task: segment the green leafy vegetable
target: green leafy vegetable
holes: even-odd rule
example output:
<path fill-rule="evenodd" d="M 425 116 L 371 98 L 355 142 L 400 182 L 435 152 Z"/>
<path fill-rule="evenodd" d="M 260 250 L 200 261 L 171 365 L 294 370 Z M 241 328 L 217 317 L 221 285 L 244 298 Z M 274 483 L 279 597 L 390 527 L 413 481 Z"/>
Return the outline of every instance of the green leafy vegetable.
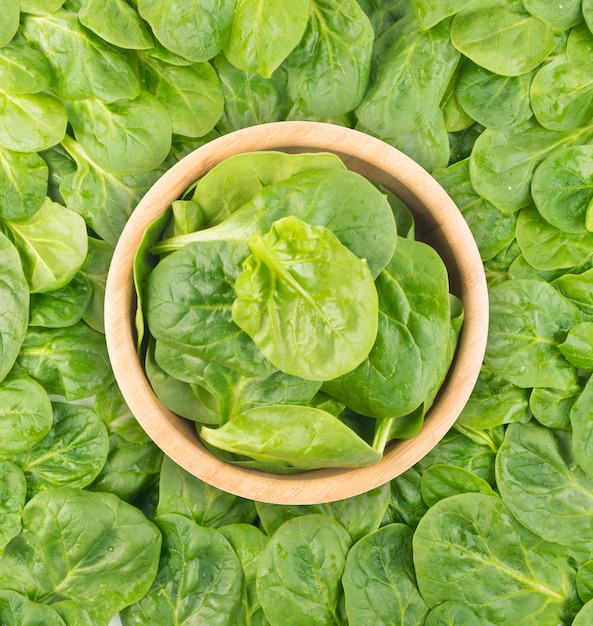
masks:
<path fill-rule="evenodd" d="M 0 529 L 0 556 L 11 539 L 20 533 L 21 529 L 21 515 L 26 501 L 27 485 L 25 476 L 22 471 L 17 465 L 10 461 L 0 461 L 0 512 L 2 516 L 3 523 Z M 0 608 L 0 616 L 3 615 Z M 0 600 L 0 607 L 3 601 Z"/>

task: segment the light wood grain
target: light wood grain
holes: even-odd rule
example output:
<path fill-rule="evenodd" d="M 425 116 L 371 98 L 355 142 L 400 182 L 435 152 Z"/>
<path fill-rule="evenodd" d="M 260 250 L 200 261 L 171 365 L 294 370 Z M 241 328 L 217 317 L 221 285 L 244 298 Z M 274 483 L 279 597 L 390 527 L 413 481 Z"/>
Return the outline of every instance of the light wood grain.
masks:
<path fill-rule="evenodd" d="M 140 202 L 127 223 L 116 248 L 108 275 L 105 304 L 106 339 L 113 369 L 123 395 L 131 410 L 147 433 L 164 452 L 187 471 L 217 487 L 237 495 L 259 501 L 287 504 L 321 503 L 351 497 L 386 483 L 406 470 L 428 453 L 449 430 L 467 401 L 476 381 L 485 351 L 488 325 L 488 298 L 483 266 L 470 230 L 458 209 L 438 183 L 416 163 L 388 144 L 357 131 L 329 124 L 310 122 L 277 122 L 244 129 L 215 139 L 184 158 L 159 179 Z M 292 152 L 330 151 L 339 155 L 348 167 L 383 185 L 402 199 L 415 215 L 419 237 L 432 245 L 442 257 L 448 268 L 452 292 L 462 300 L 465 310 L 465 319 L 455 358 L 446 381 L 419 434 L 411 440 L 398 442 L 389 446 L 381 462 L 369 467 L 345 470 L 320 470 L 285 476 L 244 469 L 225 463 L 206 450 L 197 437 L 193 424 L 174 415 L 159 402 L 148 383 L 136 352 L 133 319 L 136 303 L 133 281 L 133 258 L 146 227 L 157 217 L 195 180 L 226 158 L 238 153 L 265 149 Z"/>

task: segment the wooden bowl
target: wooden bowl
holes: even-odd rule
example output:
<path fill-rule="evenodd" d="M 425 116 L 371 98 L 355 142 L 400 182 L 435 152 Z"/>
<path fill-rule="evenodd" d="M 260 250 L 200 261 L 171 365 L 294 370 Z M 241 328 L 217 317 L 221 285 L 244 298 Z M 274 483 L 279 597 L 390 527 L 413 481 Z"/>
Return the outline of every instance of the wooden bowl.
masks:
<path fill-rule="evenodd" d="M 388 144 L 357 131 L 329 124 L 313 122 L 277 122 L 243 129 L 215 139 L 182 159 L 159 179 L 140 202 L 127 223 L 116 247 L 107 280 L 105 307 L 106 340 L 115 376 L 130 409 L 152 440 L 173 460 L 190 473 L 218 488 L 252 500 L 284 504 L 311 504 L 333 501 L 357 495 L 388 482 L 408 469 L 430 451 L 448 431 L 466 403 L 474 386 L 481 366 L 486 344 L 488 320 L 488 302 L 485 276 L 479 253 L 469 228 L 457 207 L 436 181 L 415 162 Z M 451 291 L 462 300 L 465 310 L 465 320 L 453 363 L 439 396 L 426 416 L 423 428 L 413 439 L 394 443 L 387 447 L 383 459 L 375 465 L 354 469 L 322 469 L 290 475 L 277 475 L 230 465 L 210 453 L 200 442 L 193 424 L 172 413 L 161 404 L 152 390 L 137 354 L 134 321 L 136 298 L 133 280 L 133 260 L 144 230 L 194 181 L 226 158 L 239 153 L 266 149 L 293 152 L 327 151 L 338 154 L 349 168 L 383 185 L 405 202 L 415 216 L 418 238 L 429 243 L 438 251 L 448 268 Z"/>

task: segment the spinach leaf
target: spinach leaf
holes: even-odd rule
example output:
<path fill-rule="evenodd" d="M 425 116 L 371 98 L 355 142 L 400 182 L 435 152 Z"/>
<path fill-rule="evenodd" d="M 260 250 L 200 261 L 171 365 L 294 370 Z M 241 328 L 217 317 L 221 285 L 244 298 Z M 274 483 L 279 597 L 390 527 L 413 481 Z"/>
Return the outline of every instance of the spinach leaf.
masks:
<path fill-rule="evenodd" d="M 295 518 L 282 525 L 268 542 L 260 558 L 257 579 L 257 592 L 266 616 L 272 625 L 297 626 L 312 622 L 325 625 L 339 625 L 343 623 L 338 606 L 342 592 L 340 582 L 346 559 L 346 555 L 352 544 L 350 535 L 337 521 L 322 515 L 314 514 Z"/>
<path fill-rule="evenodd" d="M 533 267 L 539 270 L 545 270 L 572 269 L 585 263 L 593 257 L 593 233 L 585 231 L 578 233 L 570 233 L 553 226 L 546 221 L 535 207 L 531 206 L 521 210 L 518 216 L 516 234 L 517 242 L 526 261 Z"/>
<path fill-rule="evenodd" d="M 266 535 L 255 526 L 247 524 L 231 524 L 219 528 L 220 534 L 224 536 L 231 545 L 239 558 L 243 573 L 243 580 L 241 600 L 241 606 L 237 612 L 235 617 L 237 624 L 245 624 L 249 626 L 266 626 L 268 623 L 257 595 L 256 582 L 259 559 L 268 541 Z"/>
<path fill-rule="evenodd" d="M 8 150 L 0 149 L 0 219 L 17 220 L 31 215 L 42 206 L 46 196 L 49 172 L 46 162 L 35 152 L 15 152 Z"/>
<path fill-rule="evenodd" d="M 57 612 L 51 607 L 45 604 L 34 602 L 23 595 L 11 590 L 2 590 L 0 593 L 0 619 L 3 623 L 10 624 L 19 624 L 19 626 L 34 626 L 38 624 L 44 624 L 44 626 L 65 626 L 65 623 Z"/>
<path fill-rule="evenodd" d="M 593 618 L 593 601 L 589 601 L 589 602 L 585 604 L 577 614 L 573 622 L 572 621 L 573 626 L 586 626 L 590 623 Z"/>
<path fill-rule="evenodd" d="M 480 195 L 505 212 L 513 212 L 530 205 L 532 200 L 530 192 L 531 180 L 536 167 L 553 151 L 568 145 L 586 143 L 591 137 L 591 127 L 586 127 L 569 131 L 556 131 L 543 128 L 531 119 L 520 126 L 502 129 L 486 129 L 476 140 L 470 158 L 470 176 L 473 186 Z M 504 185 L 499 184 L 501 180 L 505 181 Z"/>
<path fill-rule="evenodd" d="M 170 343 L 191 354 L 234 369 L 247 376 L 269 375 L 274 369 L 251 339 L 231 318 L 231 308 L 235 299 L 234 284 L 241 270 L 241 264 L 248 255 L 247 245 L 241 242 L 211 241 L 191 244 L 162 259 L 149 276 L 145 295 L 146 319 L 151 334 L 158 340 Z"/>
<path fill-rule="evenodd" d="M 397 230 L 392 210 L 385 196 L 368 180 L 355 172 L 343 169 L 306 169 L 286 179 L 268 185 L 218 225 L 183 236 L 162 241 L 153 248 L 154 253 L 170 252 L 191 242 L 216 240 L 247 241 L 253 234 L 267 232 L 276 220 L 291 215 L 311 225 L 328 227 L 338 239 L 358 257 L 366 259 L 374 278 L 389 263 L 395 250 Z"/>
<path fill-rule="evenodd" d="M 201 526 L 210 526 L 216 528 L 229 524 L 240 523 L 252 523 L 256 517 L 255 502 L 231 494 L 218 489 L 200 480 L 173 462 L 168 457 L 164 457 L 161 472 L 157 515 L 161 516 L 172 513 L 177 513 L 192 519 Z"/>
<path fill-rule="evenodd" d="M 0 456 L 18 454 L 26 451 L 45 438 L 52 428 L 53 416 L 51 402 L 44 388 L 34 380 L 23 373 L 17 371 L 8 375 L 0 384 Z"/>
<path fill-rule="evenodd" d="M 62 288 L 44 293 L 31 293 L 29 326 L 42 326 L 48 328 L 68 327 L 75 324 L 81 320 L 90 302 L 92 295 L 92 287 L 89 280 L 79 272 L 73 279 Z"/>
<path fill-rule="evenodd" d="M 24 13 L 36 15 L 43 15 L 56 12 L 59 9 L 65 4 L 65 0 L 20 0 L 21 10 Z"/>
<path fill-rule="evenodd" d="M 571 146 L 555 152 L 544 160 L 534 172 L 531 185 L 531 191 L 535 205 L 543 218 L 558 229 L 571 233 L 582 233 L 588 230 L 593 230 L 593 214 L 589 209 L 593 196 L 593 145 Z"/>
<path fill-rule="evenodd" d="M 414 562 L 419 589 L 424 599 L 431 608 L 443 602 L 452 601 L 461 602 L 473 610 L 482 624 L 494 624 L 504 620 L 520 621 L 528 617 L 542 625 L 556 625 L 560 619 L 561 608 L 568 594 L 571 576 L 567 558 L 557 545 L 545 542 L 530 533 L 514 520 L 498 496 L 479 493 L 466 493 L 445 498 L 431 507 L 420 521 L 413 538 Z"/>
<path fill-rule="evenodd" d="M 551 282 L 552 286 L 558 290 L 561 294 L 576 305 L 589 320 L 593 320 L 593 307 L 592 303 L 593 287 L 593 269 L 589 269 L 581 273 L 577 272 L 573 273 L 565 273 Z"/>
<path fill-rule="evenodd" d="M 472 0 L 427 0 L 412 0 L 412 4 L 415 16 L 422 29 L 427 30 L 447 18 L 452 16 L 470 4 Z"/>
<path fill-rule="evenodd" d="M 489 338 L 484 362 L 494 373 L 520 387 L 550 387 L 566 390 L 577 382 L 577 370 L 563 356 L 559 347 L 574 324 L 582 321 L 579 310 L 544 281 L 529 279 L 518 279 L 497 284 L 490 289 L 490 319 Z"/>
<path fill-rule="evenodd" d="M 541 20 L 554 30 L 560 31 L 569 29 L 577 25 L 582 21 L 581 4 L 578 0 L 571 0 L 559 6 L 548 3 L 544 0 L 524 0 L 525 8 L 533 15 Z"/>
<path fill-rule="evenodd" d="M 341 243 L 329 229 L 321 226 L 311 226 L 292 215 L 275 221 L 270 232 L 264 235 L 255 235 L 247 242 L 252 253 L 243 263 L 241 273 L 237 276 L 234 288 L 237 296 L 232 305 L 232 317 L 235 323 L 252 338 L 255 344 L 275 367 L 289 374 L 311 380 L 329 380 L 352 370 L 365 358 L 373 345 L 377 332 L 378 307 L 377 292 L 366 261 L 360 259 Z"/>
<path fill-rule="evenodd" d="M 171 119 L 173 133 L 189 137 L 202 137 L 212 130 L 222 115 L 224 106 L 224 99 L 220 81 L 213 67 L 207 62 L 195 63 L 185 66 L 179 66 L 165 62 L 150 54 L 143 54 L 141 58 L 142 73 L 146 88 L 152 94 L 157 97 L 167 110 Z"/>
<path fill-rule="evenodd" d="M 334 416 L 320 409 L 294 405 L 269 405 L 249 409 L 217 429 L 204 427 L 200 428 L 200 436 L 208 443 L 215 447 L 252 458 L 259 461 L 268 461 L 305 470 L 326 467 L 359 467 L 373 464 L 380 460 L 381 453 L 373 449 Z"/>
<path fill-rule="evenodd" d="M 456 95 L 461 106 L 472 118 L 483 126 L 489 128 L 506 128 L 526 122 L 532 115 L 530 99 L 530 88 L 534 73 L 526 73 L 516 76 L 502 76 L 473 63 L 467 63 L 463 67 L 456 86 Z"/>
<path fill-rule="evenodd" d="M 538 424 L 513 424 L 507 429 L 504 442 L 499 451 L 496 464 L 497 484 L 504 502 L 521 524 L 546 540 L 570 548 L 571 553 L 584 556 L 590 555 L 592 529 L 591 518 L 591 502 L 593 498 L 593 479 L 571 463 L 570 455 L 565 454 L 559 442 L 552 431 Z"/>
<path fill-rule="evenodd" d="M 574 366 L 581 370 L 588 372 L 593 371 L 593 322 L 581 322 L 572 327 L 569 331 L 565 341 L 559 345 L 559 349 L 568 361 Z"/>
<path fill-rule="evenodd" d="M 120 610 L 144 596 L 156 574 L 161 541 L 159 531 L 140 511 L 111 494 L 101 494 L 68 487 L 63 487 L 42 492 L 34 496 L 25 506 L 22 518 L 23 532 L 8 545 L 0 564 L 0 582 L 2 588 L 18 591 L 26 584 L 28 596 L 57 608 L 65 604 L 74 613 L 84 612 L 92 623 L 105 624 Z"/>
<path fill-rule="evenodd" d="M 23 471 L 27 480 L 27 490 L 29 499 L 35 493 L 56 487 L 66 486 L 83 488 L 91 483 L 103 467 L 107 458 L 108 448 L 108 438 L 105 426 L 93 410 L 87 407 L 61 402 L 53 402 L 53 422 L 51 430 L 43 440 L 17 457 L 16 461 Z"/>
<path fill-rule="evenodd" d="M 301 40 L 308 22 L 311 4 L 310 0 L 298 0 L 290 3 L 279 1 L 265 3 L 260 0 L 238 0 L 236 4 L 230 34 L 224 46 L 224 54 L 231 64 L 244 71 L 257 74 L 265 78 L 270 78 L 273 73 Z"/>
<path fill-rule="evenodd" d="M 465 605 L 455 601 L 448 600 L 436 606 L 430 610 L 424 623 L 427 626 L 455 626 L 459 624 L 466 626 L 481 626 L 483 623 L 472 609 Z"/>
<path fill-rule="evenodd" d="M 350 534 L 353 542 L 356 542 L 379 528 L 389 502 L 391 492 L 389 483 L 350 498 L 316 505 L 284 505 L 256 502 L 256 507 L 259 519 L 266 533 L 271 536 L 288 520 L 304 515 L 313 514 L 321 514 L 333 518 L 343 526 Z"/>
<path fill-rule="evenodd" d="M 212 226 L 221 222 L 256 196 L 266 186 L 282 181 L 307 170 L 328 169 L 345 169 L 345 165 L 339 157 L 332 153 L 287 153 L 276 151 L 260 151 L 237 154 L 227 158 L 210 170 L 192 186 L 187 191 L 193 193 L 192 198 L 204 212 L 206 226 Z"/>
<path fill-rule="evenodd" d="M 90 98 L 98 98 L 106 102 L 114 102 L 120 99 L 136 97 L 140 91 L 140 81 L 131 64 L 132 59 L 121 50 L 114 47 L 84 28 L 75 13 L 60 10 L 50 14 L 25 16 L 21 29 L 26 40 L 40 49 L 46 57 L 50 66 L 50 86 L 53 93 L 62 100 L 78 100 Z"/>
<path fill-rule="evenodd" d="M 421 472 L 417 467 L 413 466 L 402 474 L 391 481 L 391 498 L 383 520 L 382 525 L 393 523 L 402 523 L 414 530 L 417 526 L 419 521 L 428 509 L 421 496 L 420 488 Z"/>
<path fill-rule="evenodd" d="M 353 624 L 385 624 L 394 623 L 395 616 L 403 623 L 422 624 L 429 609 L 417 588 L 412 555 L 412 542 L 413 530 L 402 524 L 389 524 L 364 537 L 353 546 L 348 553 L 342 580 L 344 588 L 346 610 L 349 622 Z"/>
<path fill-rule="evenodd" d="M 443 22 L 426 31 L 420 29 L 413 16 L 408 16 L 395 24 L 392 34 L 393 42 L 384 53 L 384 60 L 372 79 L 361 103 L 356 112 L 361 124 L 373 133 L 384 138 L 391 138 L 420 129 L 433 118 L 444 96 L 460 57 L 459 52 L 451 45 L 448 22 Z M 429 77 L 425 71 L 426 58 L 432 58 L 434 62 Z"/>
<path fill-rule="evenodd" d="M 0 530 L 0 558 L 5 547 L 13 537 L 17 536 L 21 530 L 21 516 L 25 504 L 27 491 L 27 484 L 25 476 L 19 466 L 10 461 L 0 460 L 0 512 L 3 521 Z M 0 608 L 0 619 L 3 619 L 2 609 Z M 0 607 L 2 606 L 2 601 L 0 598 Z"/>
<path fill-rule="evenodd" d="M 569 419 L 572 432 L 572 450 L 574 458 L 582 470 L 593 480 L 593 458 L 591 454 L 593 443 L 592 439 L 593 432 L 593 428 L 591 412 L 591 403 L 593 400 L 593 378 L 590 377 L 581 393 L 576 399 L 570 408 L 569 415 Z"/>
<path fill-rule="evenodd" d="M 18 252 L 9 239 L 0 230 L 0 253 L 2 260 L 0 268 L 0 300 L 3 304 L 3 310 L 0 316 L 0 381 L 2 381 L 13 367 L 26 334 L 29 314 L 29 290 Z"/>
<path fill-rule="evenodd" d="M 0 10 L 3 16 L 2 23 L 0 27 L 0 48 L 6 45 L 10 42 L 17 32 L 19 27 L 20 9 L 20 4 L 15 2 L 11 2 L 8 0 L 3 0 L 0 4 Z"/>
<path fill-rule="evenodd" d="M 66 109 L 64 103 L 52 95 L 47 93 L 26 94 L 16 95 L 0 90 L 0 109 L 2 113 L 0 120 L 0 147 L 17 152 L 33 152 L 45 150 L 59 143 L 65 135 L 68 121 Z"/>
<path fill-rule="evenodd" d="M 284 82 L 277 83 L 276 74 L 270 79 L 238 69 L 231 64 L 225 56 L 221 54 L 211 60 L 221 82 L 224 99 L 224 109 L 223 114 L 216 126 L 217 130 L 223 134 L 253 125 L 283 120 L 286 114 L 285 89 Z"/>
<path fill-rule="evenodd" d="M 21 34 L 17 34 L 8 45 L 0 48 L 0 83 L 4 91 L 14 94 L 32 94 L 41 92 L 47 89 L 49 85 L 49 65 L 43 53 L 24 39 Z"/>
<path fill-rule="evenodd" d="M 311 0 L 311 11 L 308 24 L 302 37 L 283 65 L 288 75 L 288 91 L 294 101 L 298 96 L 312 113 L 322 118 L 329 118 L 341 115 L 354 109 L 363 98 L 369 75 L 374 34 L 370 21 L 355 0 Z"/>
<path fill-rule="evenodd" d="M 162 549 L 158 572 L 155 580 L 147 594 L 137 603 L 125 609 L 122 614 L 122 624 L 126 626 L 159 623 L 165 624 L 204 623 L 223 626 L 228 624 L 228 617 L 236 612 L 239 605 L 243 574 L 238 557 L 229 543 L 217 529 L 204 527 L 181 515 L 171 514 L 158 517 L 155 522 L 163 536 Z"/>
<path fill-rule="evenodd" d="M 389 264 L 378 277 L 376 283 L 379 300 L 379 329 L 376 341 L 366 360 L 354 370 L 337 379 L 324 383 L 323 389 L 360 414 L 385 418 L 405 416 L 421 405 L 435 384 L 447 352 L 447 343 L 438 339 L 448 334 L 450 325 L 450 308 L 447 271 L 438 254 L 426 244 L 412 240 L 398 238 L 395 254 Z"/>
<path fill-rule="evenodd" d="M 144 49 L 153 47 L 154 41 L 149 29 L 146 24 L 140 17 L 135 9 L 123 0 L 84 0 L 78 13 L 78 17 L 82 25 L 92 31 L 100 38 L 115 46 L 126 49 Z"/>
<path fill-rule="evenodd" d="M 572 387 L 564 391 L 552 388 L 536 388 L 532 390 L 529 399 L 529 407 L 533 415 L 539 423 L 549 428 L 554 429 L 569 431 L 571 430 L 570 412 L 575 402 L 583 390 L 581 384 L 577 384 Z"/>
<path fill-rule="evenodd" d="M 576 578 L 576 587 L 578 591 L 578 594 L 582 601 L 586 603 L 593 599 L 593 560 L 586 561 L 578 568 Z"/>
<path fill-rule="evenodd" d="M 90 99 L 74 101 L 69 104 L 69 120 L 73 128 L 75 137 L 93 161 L 108 172 L 120 176 L 134 176 L 148 173 L 161 165 L 167 156 L 171 146 L 172 125 L 170 117 L 165 106 L 154 96 L 143 89 L 134 99 L 122 99 L 112 103 L 106 103 L 97 99 Z"/>
<path fill-rule="evenodd" d="M 88 237 L 88 252 L 87 257 L 80 271 L 83 277 L 90 283 L 92 292 L 89 304 L 83 315 L 83 320 L 93 329 L 104 334 L 104 319 L 103 312 L 107 274 L 113 251 L 112 246 L 103 240 L 92 237 Z"/>
<path fill-rule="evenodd" d="M 33 378 L 42 384 L 48 393 L 60 395 L 70 400 L 75 400 L 90 397 L 112 382 L 113 376 L 109 362 L 104 336 L 91 328 L 83 322 L 79 322 L 71 327 L 60 329 L 30 327 L 17 360 L 19 366 Z"/>
<path fill-rule="evenodd" d="M 31 293 L 41 293 L 58 289 L 66 285 L 80 269 L 85 261 L 88 250 L 86 224 L 79 215 L 47 198 L 42 207 L 32 215 L 16 221 L 4 221 L 0 227 L 13 241 L 20 255 Z"/>
<path fill-rule="evenodd" d="M 230 32 L 236 0 L 204 0 L 137 0 L 138 13 L 148 22 L 155 36 L 165 48 L 193 62 L 199 62 L 211 59 L 221 50 Z"/>
<path fill-rule="evenodd" d="M 517 76 L 536 69 L 554 48 L 555 43 L 552 30 L 543 22 L 526 11 L 522 2 L 493 0 L 479 5 L 471 4 L 454 16 L 451 26 L 451 41 L 458 50 L 477 64 L 497 74 L 504 76 Z"/>
<path fill-rule="evenodd" d="M 422 474 L 420 486 L 423 500 L 429 507 L 433 506 L 438 502 L 446 498 L 456 494 L 473 492 L 493 495 L 495 493 L 486 480 L 462 468 L 444 464 L 433 464 L 425 470 Z"/>

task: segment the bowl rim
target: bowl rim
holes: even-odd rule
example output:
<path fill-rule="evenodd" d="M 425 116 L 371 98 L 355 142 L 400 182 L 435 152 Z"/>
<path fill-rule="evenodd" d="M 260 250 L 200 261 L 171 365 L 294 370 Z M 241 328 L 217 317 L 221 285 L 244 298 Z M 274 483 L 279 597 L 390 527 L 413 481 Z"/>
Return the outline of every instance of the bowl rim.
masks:
<path fill-rule="evenodd" d="M 216 138 L 183 157 L 157 180 L 139 202 L 127 222 L 116 245 L 107 276 L 105 296 L 105 331 L 107 347 L 114 375 L 126 403 L 144 430 L 166 455 L 191 474 L 226 492 L 256 501 L 283 504 L 318 504 L 356 496 L 391 481 L 425 456 L 451 428 L 470 396 L 476 382 L 485 352 L 488 328 L 488 292 L 482 260 L 470 229 L 458 208 L 437 181 L 412 159 L 388 143 L 357 130 L 324 122 L 282 121 L 247 127 Z M 219 459 L 205 448 L 195 433 L 195 428 L 163 406 L 150 387 L 137 353 L 134 321 L 136 298 L 133 275 L 134 256 L 146 227 L 163 212 L 197 179 L 223 160 L 238 153 L 260 150 L 281 150 L 290 152 L 327 151 L 338 154 L 348 167 L 375 179 L 401 198 L 415 214 L 432 221 L 432 228 L 445 235 L 452 257 L 446 264 L 454 263 L 460 273 L 459 279 L 465 317 L 455 356 L 447 380 L 425 418 L 422 428 L 414 438 L 390 444 L 378 464 L 355 469 L 323 469 L 287 475 L 278 475 L 232 465 Z"/>

